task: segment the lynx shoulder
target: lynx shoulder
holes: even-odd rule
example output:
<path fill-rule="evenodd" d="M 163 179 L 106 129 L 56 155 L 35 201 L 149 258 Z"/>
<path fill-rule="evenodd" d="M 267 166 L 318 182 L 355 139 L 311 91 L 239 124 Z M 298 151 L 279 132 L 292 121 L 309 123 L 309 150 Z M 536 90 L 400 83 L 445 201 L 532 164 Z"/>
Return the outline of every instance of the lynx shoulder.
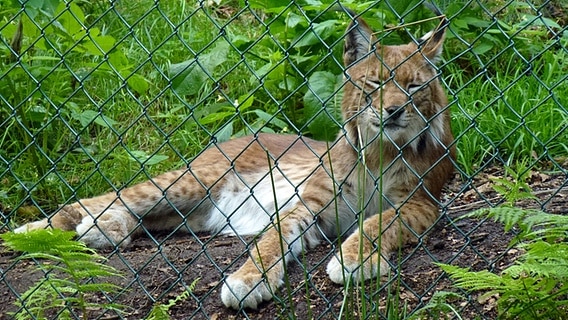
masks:
<path fill-rule="evenodd" d="M 122 190 L 66 205 L 48 218 L 21 226 L 15 232 L 50 227 L 76 231 L 83 242 L 92 247 L 125 246 L 136 236 L 148 230 L 173 230 L 183 226 L 192 231 L 243 235 L 263 233 L 246 262 L 235 272 L 226 276 L 220 296 L 226 306 L 234 308 L 256 308 L 261 302 L 271 299 L 272 294 L 283 282 L 285 266 L 291 256 L 316 246 L 324 239 L 343 237 L 341 252 L 329 261 L 327 271 L 332 281 L 343 284 L 347 279 L 360 280 L 379 276 L 388 272 L 388 264 L 383 258 L 403 244 L 413 241 L 434 224 L 438 216 L 438 204 L 443 186 L 453 171 L 454 146 L 446 97 L 438 80 L 439 72 L 435 65 L 441 54 L 447 20 L 443 17 L 440 26 L 420 39 L 404 45 L 392 46 L 378 44 L 367 24 L 359 17 L 350 24 L 345 37 L 344 60 L 346 73 L 342 109 L 344 125 L 336 140 L 331 143 L 318 142 L 301 136 L 266 134 L 236 139 L 211 147 L 193 160 L 187 168 L 163 174 L 151 180 Z M 357 229 L 359 217 L 365 217 L 361 230 Z"/>

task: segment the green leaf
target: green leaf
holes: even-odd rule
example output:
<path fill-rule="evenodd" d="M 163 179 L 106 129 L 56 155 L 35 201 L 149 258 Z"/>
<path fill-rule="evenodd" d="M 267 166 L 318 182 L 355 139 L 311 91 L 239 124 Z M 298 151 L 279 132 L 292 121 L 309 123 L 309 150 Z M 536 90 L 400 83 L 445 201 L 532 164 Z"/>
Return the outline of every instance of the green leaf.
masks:
<path fill-rule="evenodd" d="M 277 118 L 273 115 L 269 114 L 262 110 L 258 109 L 257 109 L 253 111 L 256 115 L 266 123 L 272 124 L 280 129 L 285 129 L 287 126 L 286 122 L 283 121 Z"/>
<path fill-rule="evenodd" d="M 129 154 L 131 156 L 130 159 L 143 164 L 146 165 L 152 165 L 157 164 L 166 160 L 170 157 L 163 155 L 157 154 L 149 155 L 144 151 L 138 150 L 134 150 L 136 151 L 130 151 Z"/>
<path fill-rule="evenodd" d="M 455 283 L 455 285 L 468 291 L 483 290 L 495 290 L 502 289 L 504 285 L 504 280 L 500 276 L 485 270 L 475 272 L 471 271 L 467 268 L 463 268 L 455 266 L 443 264 L 438 264 L 444 272 L 446 272 Z"/>
<path fill-rule="evenodd" d="M 123 52 L 119 50 L 114 50 L 108 57 L 108 63 L 112 65 L 115 69 L 122 70 L 126 68 L 129 64 L 128 58 L 127 58 Z M 110 67 L 106 65 L 102 65 L 104 66 L 109 69 L 110 69 Z"/>
<path fill-rule="evenodd" d="M 37 105 L 32 107 L 26 112 L 25 113 L 25 117 L 32 122 L 37 123 L 41 123 L 50 116 L 49 112 L 45 107 L 40 105 Z"/>
<path fill-rule="evenodd" d="M 101 35 L 97 28 L 90 29 L 89 37 L 84 38 L 81 45 L 84 49 L 85 53 L 97 56 L 101 56 L 106 54 L 110 52 L 114 47 L 116 42 L 115 38 L 109 35 Z"/>
<path fill-rule="evenodd" d="M 230 40 L 232 44 L 232 45 L 241 50 L 245 50 L 247 47 L 253 43 L 253 39 L 241 34 L 237 35 L 233 35 Z"/>
<path fill-rule="evenodd" d="M 207 53 L 201 53 L 197 59 L 192 59 L 179 63 L 170 65 L 170 73 L 172 75 L 172 87 L 179 95 L 196 95 L 205 83 L 209 80 L 213 73 L 214 69 L 226 61 L 229 50 L 229 45 L 226 41 L 221 41 L 211 50 Z"/>
<path fill-rule="evenodd" d="M 137 93 L 141 95 L 147 92 L 148 88 L 149 88 L 149 84 L 148 80 L 144 77 L 138 74 L 132 74 L 127 80 L 127 82 L 130 88 L 131 88 Z"/>
<path fill-rule="evenodd" d="M 234 130 L 233 121 L 230 121 L 230 122 L 223 124 L 220 129 L 217 130 L 213 135 L 215 139 L 219 142 L 222 142 L 230 140 L 233 134 L 233 128 Z"/>
<path fill-rule="evenodd" d="M 343 80 L 341 75 L 336 75 L 330 72 L 324 71 L 317 71 L 309 79 L 309 89 L 304 96 L 305 113 L 307 118 L 312 120 L 308 123 L 308 128 L 315 139 L 326 140 L 331 140 L 335 137 L 341 122 L 341 111 L 340 109 L 342 94 L 340 93 L 335 94 L 342 84 Z"/>
<path fill-rule="evenodd" d="M 62 1 L 58 7 L 57 12 L 61 16 L 56 20 L 60 23 L 58 24 L 53 23 L 52 25 L 56 27 L 62 31 L 71 38 L 73 38 L 73 35 L 79 32 L 85 32 L 84 28 L 82 24 L 85 20 L 84 14 L 80 7 L 74 2 L 66 3 Z"/>
<path fill-rule="evenodd" d="M 256 74 L 250 77 L 250 82 L 253 83 L 258 79 L 256 78 L 261 78 L 265 77 L 270 73 L 277 73 L 274 71 L 278 68 L 274 68 L 274 64 L 270 62 L 268 62 L 254 72 Z"/>
<path fill-rule="evenodd" d="M 64 309 L 84 308 L 89 309 L 96 307 L 101 309 L 106 308 L 119 311 L 123 307 L 117 304 L 89 301 L 86 293 L 95 292 L 117 293 L 122 288 L 112 283 L 98 281 L 101 277 L 112 276 L 120 276 L 119 271 L 112 267 L 98 262 L 106 260 L 84 244 L 72 239 L 76 236 L 75 232 L 56 229 L 41 229 L 18 234 L 11 232 L 0 235 L 4 241 L 4 245 L 12 250 L 24 252 L 20 259 L 35 259 L 39 269 L 44 271 L 53 270 L 57 272 L 46 272 L 44 278 L 40 279 L 26 291 L 22 295 L 22 299 L 18 299 L 15 303 L 22 310 L 12 314 L 18 319 L 28 319 L 27 315 L 34 315 L 34 319 L 44 319 L 44 313 L 50 313 L 58 314 L 58 319 L 71 319 Z"/>
<path fill-rule="evenodd" d="M 44 229 L 31 232 L 19 233 L 8 232 L 0 235 L 0 236 L 4 241 L 4 245 L 11 249 L 11 250 L 23 252 L 39 252 L 43 253 L 50 252 L 54 243 L 66 243 L 75 237 L 76 233 L 71 231 L 64 231 L 53 229 Z"/>
<path fill-rule="evenodd" d="M 562 27 L 555 21 L 549 18 L 542 17 L 529 14 L 524 14 L 523 18 L 523 22 L 519 23 L 519 28 L 524 28 L 530 25 L 531 26 L 542 26 L 556 28 L 560 30 Z"/>
<path fill-rule="evenodd" d="M 89 125 L 94 122 L 99 125 L 107 128 L 111 128 L 117 124 L 116 121 L 108 117 L 104 116 L 101 112 L 92 110 L 86 110 L 80 113 L 72 113 L 72 117 L 80 122 L 83 127 L 87 127 Z"/>
<path fill-rule="evenodd" d="M 60 3 L 61 0 L 29 0 L 21 3 L 25 3 L 25 10 L 31 19 L 34 19 L 40 11 L 47 15 L 51 17 L 53 16 L 55 11 Z M 19 1 L 11 1 L 15 4 L 19 4 Z"/>
<path fill-rule="evenodd" d="M 337 30 L 337 26 L 340 25 L 339 20 L 327 20 L 320 23 L 314 23 L 312 30 L 302 36 L 294 45 L 295 48 L 300 48 L 317 44 L 321 44 L 325 40 L 331 36 Z"/>
<path fill-rule="evenodd" d="M 306 18 L 303 16 L 290 12 L 286 17 L 286 24 L 288 27 L 289 28 L 294 28 L 299 25 L 304 26 L 306 25 Z"/>
<path fill-rule="evenodd" d="M 247 94 L 240 96 L 236 102 L 235 102 L 237 110 L 240 112 L 244 112 L 246 110 L 251 107 L 254 101 L 254 95 L 250 95 Z"/>
<path fill-rule="evenodd" d="M 486 28 L 490 26 L 492 22 L 474 17 L 470 16 L 462 16 L 460 20 L 464 21 L 469 25 L 480 28 Z"/>
<path fill-rule="evenodd" d="M 482 40 L 482 41 L 474 45 L 473 49 L 471 50 L 475 53 L 479 55 L 481 55 L 489 51 L 494 48 L 495 45 L 493 43 L 485 41 Z"/>
<path fill-rule="evenodd" d="M 218 122 L 224 120 L 224 119 L 232 116 L 236 114 L 235 113 L 234 111 L 221 111 L 219 112 L 215 112 L 207 115 L 199 120 L 199 124 L 205 125 Z"/>
<path fill-rule="evenodd" d="M 255 9 L 261 9 L 265 12 L 275 12 L 280 13 L 285 8 L 286 2 L 284 2 L 280 0 L 251 0 L 246 3 L 247 7 L 248 6 Z M 241 3 L 244 7 L 245 3 L 241 0 Z"/>
<path fill-rule="evenodd" d="M 466 22 L 465 20 L 460 18 L 455 18 L 457 19 L 452 20 L 451 25 L 451 27 L 460 29 L 464 29 L 464 30 L 468 28 L 467 20 Z"/>

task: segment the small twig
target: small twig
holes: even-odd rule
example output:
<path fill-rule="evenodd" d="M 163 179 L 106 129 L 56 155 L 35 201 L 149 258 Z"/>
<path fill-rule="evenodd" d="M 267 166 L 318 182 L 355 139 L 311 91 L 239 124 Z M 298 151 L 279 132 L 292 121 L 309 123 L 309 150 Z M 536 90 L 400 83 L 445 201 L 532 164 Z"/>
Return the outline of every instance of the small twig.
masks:
<path fill-rule="evenodd" d="M 437 16 L 420 20 L 412 22 L 407 23 L 400 25 L 387 28 L 373 33 L 373 35 L 377 35 L 377 34 L 395 30 L 397 29 L 406 28 L 406 27 L 434 20 L 439 20 L 437 19 L 445 18 L 445 15 L 439 15 L 441 16 Z"/>

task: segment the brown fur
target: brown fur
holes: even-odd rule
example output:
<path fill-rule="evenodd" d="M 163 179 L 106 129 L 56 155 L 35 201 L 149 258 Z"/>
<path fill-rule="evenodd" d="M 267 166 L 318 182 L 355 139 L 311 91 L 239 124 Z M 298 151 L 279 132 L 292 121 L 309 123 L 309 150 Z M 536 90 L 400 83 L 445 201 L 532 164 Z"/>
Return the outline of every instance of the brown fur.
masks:
<path fill-rule="evenodd" d="M 118 192 L 80 201 L 64 207 L 50 218 L 22 226 L 16 232 L 48 227 L 77 230 L 83 241 L 92 246 L 127 245 L 133 235 L 142 232 L 141 226 L 151 230 L 172 230 L 183 225 L 195 232 L 208 231 L 246 234 L 254 228 L 255 219 L 264 219 L 266 226 L 258 231 L 265 233 L 250 250 L 250 257 L 240 269 L 226 278 L 221 296 L 226 306 L 256 308 L 259 303 L 272 297 L 272 292 L 282 284 L 285 265 L 290 256 L 317 245 L 321 240 L 345 235 L 357 228 L 359 218 L 364 217 L 363 230 L 351 233 L 342 244 L 340 253 L 331 259 L 326 270 L 334 282 L 342 283 L 349 278 L 357 280 L 378 276 L 388 271 L 388 265 L 383 257 L 405 243 L 416 241 L 438 218 L 438 202 L 444 185 L 453 170 L 454 149 L 446 98 L 437 78 L 437 71 L 433 64 L 439 57 L 445 29 L 441 26 L 418 44 L 413 42 L 399 46 L 370 45 L 374 39 L 367 25 L 359 18 L 350 26 L 346 38 L 344 59 L 347 74 L 342 107 L 345 124 L 336 141 L 328 144 L 297 136 L 266 134 L 236 139 L 210 148 L 194 159 L 187 168 L 163 174 L 151 180 Z M 241 198 L 244 209 L 234 202 Z M 216 212 L 228 208 L 228 212 Z"/>

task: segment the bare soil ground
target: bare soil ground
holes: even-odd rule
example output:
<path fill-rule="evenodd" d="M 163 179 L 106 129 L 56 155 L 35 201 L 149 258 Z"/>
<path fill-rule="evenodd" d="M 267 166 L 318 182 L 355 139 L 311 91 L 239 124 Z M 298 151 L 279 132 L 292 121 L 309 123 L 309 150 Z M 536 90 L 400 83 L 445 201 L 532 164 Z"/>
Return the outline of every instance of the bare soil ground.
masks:
<path fill-rule="evenodd" d="M 363 300 L 373 301 L 371 306 L 383 313 L 387 313 L 389 289 L 392 297 L 398 298 L 398 315 L 413 311 L 428 302 L 434 292 L 441 290 L 459 292 L 433 262 L 440 262 L 469 267 L 475 270 L 488 269 L 498 271 L 511 264 L 518 252 L 507 248 L 513 235 L 504 233 L 502 225 L 490 221 L 470 219 L 456 220 L 462 215 L 475 209 L 499 203 L 500 197 L 493 191 L 491 178 L 503 176 L 500 168 L 491 168 L 476 176 L 472 183 L 464 183 L 458 174 L 447 188 L 444 200 L 448 205 L 440 220 L 418 245 L 404 248 L 400 253 L 390 258 L 393 265 L 401 264 L 398 274 L 393 271 L 391 281 L 383 279 L 382 285 L 366 282 L 363 296 L 360 291 L 346 290 L 327 279 L 325 266 L 334 250 L 333 244 L 324 245 L 297 258 L 301 263 L 291 263 L 287 271 L 289 286 L 278 291 L 274 301 L 264 303 L 258 310 L 228 310 L 222 304 L 219 297 L 223 276 L 235 270 L 246 258 L 247 244 L 254 238 L 212 237 L 201 233 L 195 236 L 166 234 L 136 239 L 128 249 L 100 252 L 109 259 L 108 263 L 122 271 L 125 277 L 110 280 L 126 289 L 115 300 L 125 306 L 125 313 L 120 316 L 114 313 L 92 310 L 88 318 L 114 319 L 118 318 L 143 319 L 156 303 L 166 303 L 177 296 L 195 280 L 195 286 L 190 297 L 175 304 L 170 310 L 171 319 L 253 319 L 296 318 L 339 319 L 342 309 L 357 317 Z M 0 246 L 0 318 L 9 320 L 8 312 L 17 310 L 13 303 L 21 293 L 43 276 L 34 270 L 35 262 L 16 261 L 17 255 Z M 544 208 L 547 212 L 568 214 L 568 179 L 566 175 L 534 172 L 528 180 L 538 199 L 519 203 L 523 208 Z M 494 318 L 496 313 L 494 300 L 478 301 L 476 294 L 470 295 L 460 292 L 467 298 L 455 302 L 463 318 Z M 353 295 L 348 305 L 343 305 L 344 295 Z M 105 300 L 115 298 L 102 295 L 91 298 Z"/>

